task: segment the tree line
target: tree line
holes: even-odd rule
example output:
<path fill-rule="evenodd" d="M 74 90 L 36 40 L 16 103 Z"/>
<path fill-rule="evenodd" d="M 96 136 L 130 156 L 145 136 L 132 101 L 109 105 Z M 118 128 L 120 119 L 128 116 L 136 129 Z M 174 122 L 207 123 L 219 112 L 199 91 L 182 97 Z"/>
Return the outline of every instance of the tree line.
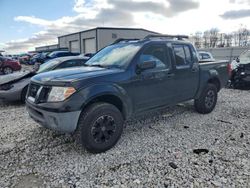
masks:
<path fill-rule="evenodd" d="M 225 47 L 245 47 L 250 46 L 250 30 L 245 27 L 240 27 L 238 30 L 230 33 L 220 33 L 218 28 L 211 28 L 211 29 L 204 32 L 196 32 L 193 36 L 193 41 L 196 48 L 206 48 Z"/>

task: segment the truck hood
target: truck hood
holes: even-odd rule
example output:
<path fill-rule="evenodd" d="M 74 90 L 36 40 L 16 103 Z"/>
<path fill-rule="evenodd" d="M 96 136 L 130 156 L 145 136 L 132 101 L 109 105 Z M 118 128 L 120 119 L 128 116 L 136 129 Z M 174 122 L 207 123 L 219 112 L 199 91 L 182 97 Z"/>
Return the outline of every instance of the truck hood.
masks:
<path fill-rule="evenodd" d="M 42 73 L 39 74 L 33 77 L 32 78 L 31 80 L 36 82 L 43 82 L 41 83 L 48 82 L 72 82 L 76 80 L 86 79 L 87 78 L 100 76 L 109 74 L 122 72 L 122 70 L 120 69 L 109 69 L 97 67 L 76 67 L 74 68 L 70 68 L 58 70 Z"/>

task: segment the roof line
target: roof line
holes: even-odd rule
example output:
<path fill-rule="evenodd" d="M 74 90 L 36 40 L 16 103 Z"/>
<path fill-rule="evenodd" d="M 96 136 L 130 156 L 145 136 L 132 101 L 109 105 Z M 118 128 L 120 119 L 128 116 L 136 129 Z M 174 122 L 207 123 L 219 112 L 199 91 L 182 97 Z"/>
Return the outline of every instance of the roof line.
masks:
<path fill-rule="evenodd" d="M 64 37 L 76 34 L 78 34 L 91 31 L 100 29 L 100 30 L 104 29 L 102 30 L 110 30 L 108 29 L 117 30 L 139 30 L 153 33 L 158 34 L 160 33 L 153 31 L 151 31 L 146 29 L 140 28 L 132 28 L 116 27 L 98 27 L 94 28 L 82 31 L 77 32 L 64 35 L 58 36 L 58 38 Z"/>

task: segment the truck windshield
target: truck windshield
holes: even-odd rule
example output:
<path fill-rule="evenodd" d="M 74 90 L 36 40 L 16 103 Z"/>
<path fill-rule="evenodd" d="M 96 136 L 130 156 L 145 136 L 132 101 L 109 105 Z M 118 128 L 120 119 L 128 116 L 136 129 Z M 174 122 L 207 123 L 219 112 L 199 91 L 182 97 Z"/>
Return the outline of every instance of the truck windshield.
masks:
<path fill-rule="evenodd" d="M 135 44 L 130 44 L 132 43 L 126 44 L 122 43 L 124 44 L 117 44 L 109 46 L 100 51 L 95 55 L 88 61 L 87 61 L 85 65 L 88 66 L 96 66 L 108 68 L 118 68 L 125 69 L 136 53 L 137 53 L 141 46 L 142 45 L 137 43 Z"/>
<path fill-rule="evenodd" d="M 240 56 L 239 58 L 240 60 L 240 64 L 246 64 L 250 63 L 250 51 L 245 51 L 247 52 L 243 52 Z"/>

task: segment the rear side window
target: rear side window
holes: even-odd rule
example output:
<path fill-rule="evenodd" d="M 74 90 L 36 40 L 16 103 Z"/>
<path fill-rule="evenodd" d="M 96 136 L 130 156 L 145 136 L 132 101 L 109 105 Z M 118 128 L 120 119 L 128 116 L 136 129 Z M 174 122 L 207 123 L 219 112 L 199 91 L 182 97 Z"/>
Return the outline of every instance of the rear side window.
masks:
<path fill-rule="evenodd" d="M 189 47 L 185 45 L 184 48 L 185 53 L 186 61 L 188 64 L 191 64 L 192 60 L 192 56 L 190 50 L 190 48 Z"/>
<path fill-rule="evenodd" d="M 61 57 L 70 56 L 71 54 L 67 52 L 60 52 L 62 53 L 58 53 L 57 56 L 57 57 Z"/>
<path fill-rule="evenodd" d="M 181 45 L 177 44 L 179 45 L 173 45 L 174 53 L 175 53 L 176 65 L 177 67 L 180 66 L 190 65 L 192 62 L 192 57 L 190 49 L 188 45 Z"/>

